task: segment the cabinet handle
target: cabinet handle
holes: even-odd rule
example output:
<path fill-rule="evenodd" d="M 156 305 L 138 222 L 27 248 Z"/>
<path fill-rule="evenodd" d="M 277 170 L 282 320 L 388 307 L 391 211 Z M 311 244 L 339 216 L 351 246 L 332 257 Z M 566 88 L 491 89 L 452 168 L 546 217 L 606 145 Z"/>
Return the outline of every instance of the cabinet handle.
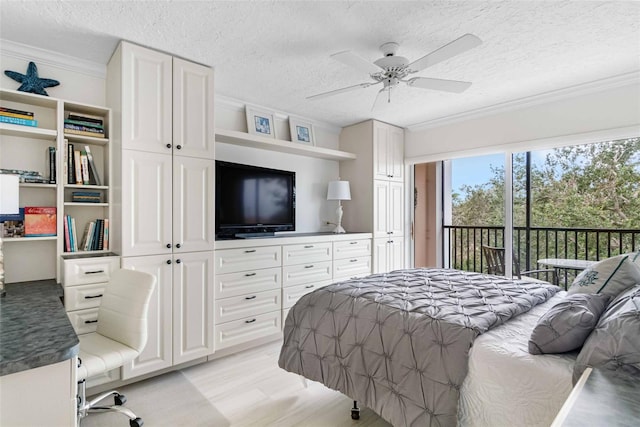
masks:
<path fill-rule="evenodd" d="M 84 321 L 85 324 L 89 324 L 96 323 L 98 322 L 97 318 L 96 320 L 88 320 Z"/>
<path fill-rule="evenodd" d="M 386 243 L 393 243 L 393 240 L 391 240 Z"/>
<path fill-rule="evenodd" d="M 181 248 L 181 244 L 176 244 L 176 248 L 180 249 Z"/>
<path fill-rule="evenodd" d="M 176 262 L 178 264 L 182 263 L 181 262 L 181 259 L 177 259 Z"/>
<path fill-rule="evenodd" d="M 308 285 L 304 287 L 308 289 L 310 288 L 314 288 L 315 285 Z"/>
<path fill-rule="evenodd" d="M 254 296 L 245 297 L 245 300 L 251 300 L 256 298 L 256 295 L 252 295 Z"/>
<path fill-rule="evenodd" d="M 349 243 L 352 245 L 357 244 L 359 243 L 357 241 L 353 241 Z"/>
<path fill-rule="evenodd" d="M 313 265 L 307 265 L 303 267 L 306 269 L 312 268 L 315 266 Z"/>
<path fill-rule="evenodd" d="M 177 145 L 176 147 L 179 151 L 182 147 L 181 145 Z"/>
<path fill-rule="evenodd" d="M 167 249 L 168 248 L 171 248 L 173 246 L 170 244 L 166 244 Z"/>
<path fill-rule="evenodd" d="M 83 298 L 88 299 L 99 298 L 103 296 L 103 294 L 97 294 L 99 295 L 86 296 Z"/>
<path fill-rule="evenodd" d="M 95 270 L 91 271 L 85 271 L 84 274 L 86 275 L 93 274 L 97 274 L 104 273 L 104 270 Z"/>
<path fill-rule="evenodd" d="M 169 149 L 173 146 L 171 144 L 167 143 L 166 146 L 166 148 L 170 148 Z"/>
<path fill-rule="evenodd" d="M 253 253 L 257 251 L 254 249 L 250 250 L 245 250 L 244 253 Z"/>
<path fill-rule="evenodd" d="M 167 260 L 166 263 L 166 264 L 170 264 L 173 262 L 171 260 Z"/>
<path fill-rule="evenodd" d="M 313 245 L 305 245 L 304 247 L 305 249 L 312 248 L 315 246 Z"/>
<path fill-rule="evenodd" d="M 256 321 L 255 317 L 254 319 L 248 320 L 245 321 L 246 324 L 252 323 Z"/>
<path fill-rule="evenodd" d="M 350 261 L 351 263 L 359 261 L 356 259 L 351 259 Z"/>
<path fill-rule="evenodd" d="M 394 234 L 392 233 L 394 232 L 390 231 L 386 233 L 389 235 Z"/>
<path fill-rule="evenodd" d="M 251 273 L 247 273 L 246 272 L 245 277 L 249 277 L 254 276 L 258 273 L 253 272 Z"/>

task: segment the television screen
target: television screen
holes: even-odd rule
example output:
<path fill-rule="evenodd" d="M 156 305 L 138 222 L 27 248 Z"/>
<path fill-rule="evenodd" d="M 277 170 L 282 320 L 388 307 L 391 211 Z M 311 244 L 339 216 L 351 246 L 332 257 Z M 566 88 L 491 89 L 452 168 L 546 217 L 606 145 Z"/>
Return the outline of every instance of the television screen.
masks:
<path fill-rule="evenodd" d="M 295 231 L 295 172 L 285 171 L 220 161 L 216 161 L 216 234 L 220 237 L 230 237 L 239 233 L 271 233 L 277 231 Z"/>

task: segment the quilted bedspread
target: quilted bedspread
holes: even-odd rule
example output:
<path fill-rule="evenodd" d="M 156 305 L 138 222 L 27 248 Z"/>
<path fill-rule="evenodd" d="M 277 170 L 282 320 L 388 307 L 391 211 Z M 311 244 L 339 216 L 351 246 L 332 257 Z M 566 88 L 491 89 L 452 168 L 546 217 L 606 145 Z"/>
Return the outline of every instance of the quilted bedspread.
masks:
<path fill-rule="evenodd" d="M 558 287 L 542 282 L 532 282 L 448 269 L 409 269 L 374 275 L 329 285 L 304 296 L 291 308 L 285 324 L 283 345 L 279 359 L 279 367 L 321 383 L 344 394 L 370 408 L 395 426 L 455 426 L 460 388 L 467 373 L 468 353 L 476 336 L 545 301 L 559 291 Z"/>

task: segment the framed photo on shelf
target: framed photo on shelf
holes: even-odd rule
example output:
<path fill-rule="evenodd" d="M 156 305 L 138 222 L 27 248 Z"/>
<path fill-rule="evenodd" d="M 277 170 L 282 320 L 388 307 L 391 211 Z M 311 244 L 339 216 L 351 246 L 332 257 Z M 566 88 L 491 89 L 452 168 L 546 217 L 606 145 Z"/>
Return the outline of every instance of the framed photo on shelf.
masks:
<path fill-rule="evenodd" d="M 274 115 L 273 112 L 255 107 L 250 105 L 245 106 L 247 121 L 248 133 L 251 134 L 267 137 L 276 138 Z"/>
<path fill-rule="evenodd" d="M 300 143 L 315 146 L 315 142 L 313 129 L 313 125 L 309 122 L 297 117 L 289 116 L 289 122 L 291 137 L 292 142 Z"/>

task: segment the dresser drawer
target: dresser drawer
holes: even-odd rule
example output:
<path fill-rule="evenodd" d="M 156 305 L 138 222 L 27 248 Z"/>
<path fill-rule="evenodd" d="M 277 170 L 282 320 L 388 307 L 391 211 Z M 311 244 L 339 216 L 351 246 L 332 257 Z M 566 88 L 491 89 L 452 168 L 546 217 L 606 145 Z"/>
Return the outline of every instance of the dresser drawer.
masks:
<path fill-rule="evenodd" d="M 249 316 L 261 314 L 281 309 L 280 303 L 281 293 L 280 289 L 273 290 L 217 300 L 215 303 L 215 325 L 239 319 Z"/>
<path fill-rule="evenodd" d="M 221 274 L 267 268 L 281 267 L 281 246 L 269 246 L 267 247 L 260 247 L 250 248 L 221 250 L 215 251 L 215 262 L 216 274 Z"/>
<path fill-rule="evenodd" d="M 109 281 L 113 271 L 119 269 L 120 261 L 119 257 L 92 257 L 94 258 L 71 259 L 65 259 L 63 262 L 63 280 L 64 286 L 72 286 L 95 283 L 104 283 Z"/>
<path fill-rule="evenodd" d="M 99 307 L 102 295 L 106 286 L 106 283 L 99 283 L 97 284 L 81 285 L 64 288 L 64 303 L 66 311 L 71 311 Z"/>
<path fill-rule="evenodd" d="M 314 243 L 291 245 L 284 245 L 282 248 L 283 266 L 315 262 L 330 261 L 332 260 L 332 246 L 330 241 L 326 243 Z"/>
<path fill-rule="evenodd" d="M 98 308 L 94 308 L 90 309 L 80 310 L 69 312 L 67 314 L 70 321 L 76 332 L 76 334 L 80 335 L 88 333 L 95 332 L 97 328 Z"/>
<path fill-rule="evenodd" d="M 250 317 L 217 325 L 215 329 L 215 349 L 219 350 L 236 345 L 272 335 L 281 333 L 281 309 L 277 311 Z"/>
<path fill-rule="evenodd" d="M 275 268 L 263 269 L 218 275 L 215 276 L 215 291 L 216 299 L 225 298 L 274 289 L 279 289 L 281 286 L 281 268 Z"/>
<path fill-rule="evenodd" d="M 301 284 L 317 282 L 332 279 L 332 261 L 327 261 L 325 262 L 318 262 L 282 267 L 283 283 L 283 287 L 292 286 Z"/>
<path fill-rule="evenodd" d="M 304 295 L 308 293 L 332 283 L 332 281 L 322 281 L 313 283 L 294 286 L 286 287 L 282 289 L 282 298 L 283 308 L 288 308 L 292 306 Z"/>
<path fill-rule="evenodd" d="M 333 275 L 334 281 L 355 277 L 368 275 L 371 274 L 371 256 L 366 256 L 362 257 L 335 260 L 333 264 Z"/>
<path fill-rule="evenodd" d="M 333 245 L 333 259 L 353 258 L 371 255 L 371 247 L 372 243 L 371 239 L 365 239 L 361 240 L 357 240 L 334 242 Z"/>

